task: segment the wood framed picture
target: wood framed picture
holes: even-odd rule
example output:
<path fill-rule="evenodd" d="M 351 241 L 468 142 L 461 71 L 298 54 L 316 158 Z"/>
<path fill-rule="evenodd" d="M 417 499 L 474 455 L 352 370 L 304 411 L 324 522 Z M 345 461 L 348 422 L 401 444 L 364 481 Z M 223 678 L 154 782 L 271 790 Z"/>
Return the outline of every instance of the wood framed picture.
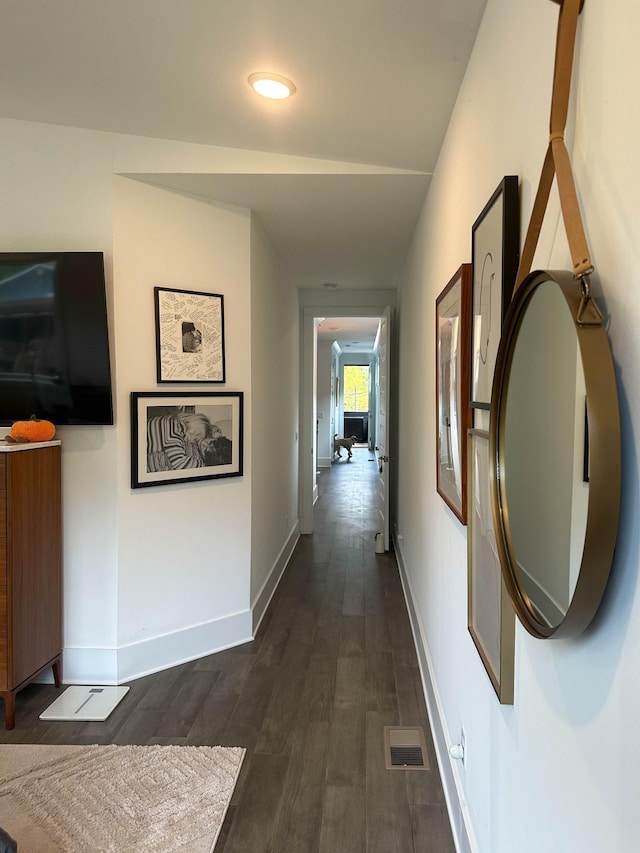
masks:
<path fill-rule="evenodd" d="M 467 431 L 471 426 L 472 411 L 468 401 L 470 351 L 471 283 L 472 264 L 463 264 L 436 299 L 436 388 L 437 422 L 437 491 L 462 523 L 466 525 Z"/>
<path fill-rule="evenodd" d="M 152 392 L 132 392 L 131 397 L 131 487 L 138 488 L 209 479 L 241 476 L 243 471 L 243 392 L 196 392 L 192 393 Z"/>
<path fill-rule="evenodd" d="M 489 447 L 488 432 L 471 428 L 468 433 L 468 629 L 501 704 L 513 704 L 514 678 L 515 614 L 502 577 L 492 513 L 489 480 Z"/>
<path fill-rule="evenodd" d="M 494 370 L 503 321 L 513 290 L 518 267 L 520 224 L 518 176 L 505 176 L 472 226 L 472 259 L 473 273 L 472 296 L 472 336 L 470 402 L 472 407 L 489 409 L 490 405 Z"/>
<path fill-rule="evenodd" d="M 224 319 L 223 295 L 203 292 L 181 290 L 172 288 L 154 287 L 156 329 L 157 383 L 225 383 Z"/>

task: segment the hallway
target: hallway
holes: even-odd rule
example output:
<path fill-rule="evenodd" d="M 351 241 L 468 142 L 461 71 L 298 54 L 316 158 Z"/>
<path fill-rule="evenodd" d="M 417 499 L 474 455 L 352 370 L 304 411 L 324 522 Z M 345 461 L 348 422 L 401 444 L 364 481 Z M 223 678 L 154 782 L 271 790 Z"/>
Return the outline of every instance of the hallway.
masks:
<path fill-rule="evenodd" d="M 17 696 L 15 730 L 0 733 L 1 742 L 217 744 L 243 746 L 249 751 L 216 849 L 217 853 L 452 853 L 454 847 L 431 739 L 413 641 L 395 559 L 391 554 L 374 554 L 376 466 L 367 448 L 355 448 L 351 462 L 339 461 L 319 475 L 319 498 L 314 511 L 316 533 L 301 538 L 254 642 L 133 681 L 130 692 L 105 723 L 44 723 L 37 716 L 57 694 L 53 686 L 31 685 Z M 384 725 L 424 725 L 430 769 L 425 771 L 385 770 L 383 752 Z"/>

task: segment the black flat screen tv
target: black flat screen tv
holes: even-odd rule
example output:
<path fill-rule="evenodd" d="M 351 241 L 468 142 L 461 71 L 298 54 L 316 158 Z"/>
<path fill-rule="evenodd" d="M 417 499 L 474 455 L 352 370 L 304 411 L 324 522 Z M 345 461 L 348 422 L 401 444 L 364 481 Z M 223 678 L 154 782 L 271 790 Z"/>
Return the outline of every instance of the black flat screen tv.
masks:
<path fill-rule="evenodd" d="M 0 253 L 0 424 L 6 425 L 34 416 L 52 421 L 56 425 L 113 425 L 113 413 L 103 253 L 99 252 L 23 252 L 19 253 Z"/>

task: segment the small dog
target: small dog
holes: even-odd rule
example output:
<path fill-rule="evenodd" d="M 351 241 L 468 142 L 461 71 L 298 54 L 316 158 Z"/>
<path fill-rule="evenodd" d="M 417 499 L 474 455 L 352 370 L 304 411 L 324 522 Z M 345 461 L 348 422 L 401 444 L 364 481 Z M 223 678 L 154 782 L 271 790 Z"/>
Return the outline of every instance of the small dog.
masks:
<path fill-rule="evenodd" d="M 344 447 L 347 451 L 349 460 L 352 456 L 352 447 L 359 440 L 354 436 L 347 438 L 338 438 L 338 434 L 334 434 L 333 451 L 334 455 L 337 453 L 338 458 L 342 458 L 340 451 Z"/>

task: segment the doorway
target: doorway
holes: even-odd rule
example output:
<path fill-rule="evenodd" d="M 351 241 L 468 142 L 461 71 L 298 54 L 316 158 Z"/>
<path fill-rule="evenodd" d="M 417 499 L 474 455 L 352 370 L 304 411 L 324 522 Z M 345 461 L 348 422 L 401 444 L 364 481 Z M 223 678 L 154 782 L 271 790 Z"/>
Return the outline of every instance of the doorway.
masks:
<path fill-rule="evenodd" d="M 343 397 L 343 437 L 354 437 L 359 444 L 368 444 L 370 409 L 372 390 L 370 383 L 371 372 L 370 363 L 364 364 L 349 364 L 344 366 Z"/>
<path fill-rule="evenodd" d="M 333 423 L 326 423 L 328 409 L 318 410 L 318 380 L 317 373 L 318 351 L 318 328 L 320 323 L 328 322 L 333 318 L 372 318 L 378 323 L 384 315 L 389 303 L 395 304 L 395 291 L 363 292 L 357 301 L 363 304 L 347 306 L 339 303 L 342 299 L 336 298 L 334 304 L 303 304 L 301 314 L 301 370 L 300 447 L 300 533 L 313 533 L 313 506 L 317 497 L 318 441 L 324 424 L 329 426 L 332 438 L 334 433 L 342 433 L 344 410 L 340 374 L 335 370 L 331 382 L 331 387 L 322 389 L 328 400 L 333 399 Z M 369 440 L 373 425 L 370 419 L 367 426 Z M 334 295 L 343 298 L 347 293 Z M 301 291 L 301 302 L 306 294 Z M 381 298 L 380 302 L 374 301 L 376 297 Z M 336 395 L 339 399 L 336 406 Z"/>

